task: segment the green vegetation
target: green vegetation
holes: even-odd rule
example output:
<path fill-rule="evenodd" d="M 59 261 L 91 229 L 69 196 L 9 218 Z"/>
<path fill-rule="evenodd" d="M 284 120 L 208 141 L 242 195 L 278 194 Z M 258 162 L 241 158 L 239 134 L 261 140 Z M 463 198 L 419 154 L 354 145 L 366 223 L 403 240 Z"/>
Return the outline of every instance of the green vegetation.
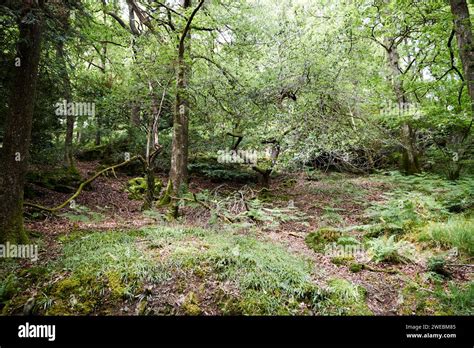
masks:
<path fill-rule="evenodd" d="M 471 257 L 474 257 L 474 217 L 468 217 L 470 218 L 456 216 L 449 219 L 445 222 L 438 222 L 427 225 L 424 232 L 428 238 L 444 247 L 450 248 L 451 247 L 457 247 L 462 252 Z"/>
<path fill-rule="evenodd" d="M 371 256 L 373 261 L 378 262 L 403 263 L 407 263 L 414 259 L 415 250 L 413 244 L 403 240 L 395 241 L 396 235 L 391 235 L 390 237 L 386 237 L 386 236 L 373 239 L 367 242 L 369 247 L 368 251 Z"/>
<path fill-rule="evenodd" d="M 306 236 L 305 241 L 308 246 L 317 252 L 323 252 L 327 244 L 336 242 L 342 237 L 342 233 L 336 229 L 330 228 L 322 228 L 310 233 Z"/>
<path fill-rule="evenodd" d="M 0 3 L 0 246 L 30 242 L 39 246 L 39 260 L 0 258 L 0 309 L 4 315 L 280 315 L 467 314 L 472 312 L 472 271 L 474 251 L 474 75 L 472 21 L 474 3 L 463 0 L 398 1 L 392 0 L 162 0 L 43 1 L 19 0 Z"/>

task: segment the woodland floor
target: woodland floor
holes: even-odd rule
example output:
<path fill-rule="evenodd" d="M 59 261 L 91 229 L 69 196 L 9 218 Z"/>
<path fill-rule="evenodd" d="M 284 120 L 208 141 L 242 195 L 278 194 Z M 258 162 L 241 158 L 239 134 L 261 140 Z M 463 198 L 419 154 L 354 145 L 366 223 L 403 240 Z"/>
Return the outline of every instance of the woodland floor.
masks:
<path fill-rule="evenodd" d="M 210 212 L 202 207 L 185 207 L 180 222 L 170 223 L 163 220 L 161 215 L 146 214 L 140 210 L 142 201 L 129 199 L 125 187 L 131 178 L 119 173 L 100 177 L 76 199 L 76 204 L 87 209 L 88 219 L 72 219 L 66 210 L 63 215 L 37 219 L 27 219 L 27 228 L 41 243 L 39 260 L 36 264 L 26 261 L 11 267 L 24 277 L 27 287 L 19 286 L 4 310 L 4 315 L 22 312 L 28 300 L 35 299 L 38 312 L 48 314 L 109 314 L 118 315 L 143 314 L 281 314 L 281 310 L 233 310 L 222 306 L 223 299 L 238 298 L 241 291 L 231 276 L 220 278 L 202 264 L 189 270 L 185 267 L 158 281 L 146 279 L 132 296 L 113 296 L 114 289 L 110 275 L 105 291 L 98 295 L 103 301 L 95 301 L 90 309 L 69 305 L 54 306 L 54 302 L 71 302 L 71 297 L 64 299 L 63 292 L 74 297 L 73 301 L 85 301 L 78 289 L 75 283 L 69 285 L 65 281 L 70 275 L 69 271 L 48 266 L 62 261 L 64 245 L 92 233 L 123 233 L 161 226 L 171 229 L 187 227 L 224 234 L 248 235 L 267 245 L 280 245 L 289 254 L 309 261 L 311 265 L 311 281 L 317 288 L 326 289 L 331 286 L 329 280 L 342 279 L 364 290 L 364 305 L 362 310 L 345 311 L 332 307 L 322 312 L 315 310 L 297 310 L 283 314 L 362 314 L 389 315 L 446 313 L 438 307 L 439 298 L 431 297 L 437 288 L 448 288 L 449 284 L 465 285 L 473 280 L 472 267 L 468 265 L 454 268 L 448 281 L 433 282 L 426 278 L 426 264 L 422 261 L 392 264 L 368 262 L 374 269 L 395 270 L 393 274 L 364 269 L 358 273 L 351 272 L 347 264 L 335 264 L 330 256 L 313 251 L 304 240 L 307 235 L 321 227 L 336 227 L 341 228 L 367 224 L 366 208 L 384 203 L 387 198 L 386 193 L 394 189 L 394 185 L 377 177 L 342 174 L 321 174 L 317 179 L 309 180 L 304 174 L 279 177 L 272 181 L 270 207 L 286 207 L 292 205 L 306 217 L 302 220 L 282 221 L 276 226 L 268 226 L 264 223 L 232 228 L 223 227 L 223 222 L 209 224 Z M 137 238 L 131 239 L 132 251 L 161 261 L 174 251 L 172 243 L 156 246 L 148 236 L 139 234 Z M 205 189 L 211 191 L 218 188 L 236 192 L 244 185 L 215 183 L 200 177 L 192 177 L 190 190 L 197 193 Z M 43 194 L 33 201 L 44 206 L 53 206 L 66 200 L 70 195 L 38 188 Z M 205 238 L 195 238 L 191 233 L 177 239 L 187 247 L 197 251 L 211 248 Z M 88 177 L 99 167 L 97 162 L 82 162 L 77 164 L 82 177 Z M 358 239 L 362 238 L 362 232 L 348 228 L 348 233 Z M 38 300 L 43 288 L 51 289 L 47 295 L 48 300 Z M 125 286 L 128 280 L 120 276 L 117 287 Z M 41 278 L 28 269 L 41 269 Z M 85 271 L 89 267 L 86 253 L 84 263 Z M 303 300 L 299 307 L 306 306 Z M 146 296 L 146 306 L 142 301 Z"/>

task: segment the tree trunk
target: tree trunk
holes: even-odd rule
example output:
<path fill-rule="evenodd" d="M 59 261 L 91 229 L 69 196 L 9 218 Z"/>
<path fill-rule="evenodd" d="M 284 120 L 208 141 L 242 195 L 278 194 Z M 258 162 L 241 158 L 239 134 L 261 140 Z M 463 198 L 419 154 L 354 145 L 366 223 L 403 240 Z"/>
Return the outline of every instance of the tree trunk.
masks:
<path fill-rule="evenodd" d="M 23 226 L 23 202 L 25 177 L 28 167 L 28 159 L 32 125 L 41 46 L 42 16 L 41 10 L 44 5 L 44 1 L 22 0 L 22 12 L 19 19 L 19 35 L 17 51 L 17 57 L 21 59 L 21 66 L 16 69 L 9 101 L 9 110 L 6 116 L 5 125 L 5 134 L 2 151 L 0 181 L 0 244 L 8 241 L 12 243 L 21 243 L 27 241 L 28 237 Z M 30 21 L 33 14 L 35 21 Z M 24 21 L 27 16 L 30 20 Z"/>
<path fill-rule="evenodd" d="M 459 51 L 463 67 L 465 81 L 466 81 L 471 101 L 471 105 L 474 113 L 474 50 L 472 32 L 468 6 L 466 0 L 450 0 L 451 10 L 454 17 L 454 21 Z"/>
<path fill-rule="evenodd" d="M 412 175 L 420 172 L 418 157 L 415 141 L 415 133 L 411 126 L 410 122 L 406 122 L 402 125 L 401 134 L 401 139 L 403 148 L 402 163 L 402 167 L 405 173 L 409 175 Z M 396 96 L 399 110 L 403 110 L 408 101 L 403 85 L 401 77 L 401 73 L 399 65 L 399 59 L 400 59 L 397 47 L 393 42 L 393 39 L 387 39 L 385 42 L 392 79 L 393 88 Z"/>
<path fill-rule="evenodd" d="M 66 125 L 65 148 L 64 159 L 67 166 L 74 169 L 73 141 L 74 133 L 74 126 L 75 122 L 74 115 L 66 115 Z M 72 102 L 72 91 L 69 76 L 67 69 L 66 59 L 64 51 L 64 45 L 62 41 L 58 45 L 57 52 L 58 50 L 58 57 L 61 63 L 62 75 L 64 90 L 64 99 L 68 102 Z"/>
<path fill-rule="evenodd" d="M 188 178 L 188 136 L 189 106 L 187 96 L 187 89 L 189 70 L 185 58 L 190 54 L 190 34 L 189 27 L 191 23 L 189 19 L 186 28 L 182 35 L 179 45 L 178 51 L 176 93 L 175 108 L 173 118 L 173 135 L 171 161 L 170 176 L 174 196 L 179 197 L 182 192 L 186 189 Z M 176 218 L 178 215 L 178 206 L 176 200 L 172 200 L 170 214 Z M 191 7 L 191 0 L 182 0 L 182 5 L 185 10 Z"/>

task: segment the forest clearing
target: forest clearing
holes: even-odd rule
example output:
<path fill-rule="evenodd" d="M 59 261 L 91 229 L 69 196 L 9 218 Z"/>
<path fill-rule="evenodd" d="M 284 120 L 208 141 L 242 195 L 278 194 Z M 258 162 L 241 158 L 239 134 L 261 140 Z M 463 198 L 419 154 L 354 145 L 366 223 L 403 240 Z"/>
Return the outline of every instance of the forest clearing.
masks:
<path fill-rule="evenodd" d="M 1 63 L 0 98 L 0 313 L 4 316 L 202 316 L 472 316 L 474 312 L 474 144 L 473 140 L 474 54 L 471 22 L 473 7 L 464 0 L 360 0 L 354 1 L 192 0 L 77 0 L 0 0 Z"/>

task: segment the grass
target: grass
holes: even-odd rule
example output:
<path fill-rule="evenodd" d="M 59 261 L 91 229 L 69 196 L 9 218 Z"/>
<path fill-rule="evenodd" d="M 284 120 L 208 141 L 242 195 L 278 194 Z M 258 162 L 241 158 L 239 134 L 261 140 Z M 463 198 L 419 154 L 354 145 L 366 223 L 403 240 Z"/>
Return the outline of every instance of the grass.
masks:
<path fill-rule="evenodd" d="M 282 246 L 248 235 L 241 235 L 229 231 L 216 231 L 198 228 L 158 227 L 133 231 L 75 233 L 61 239 L 63 255 L 40 270 L 28 269 L 20 276 L 28 279 L 14 295 L 9 294 L 5 314 L 19 313 L 33 292 L 37 292 L 33 313 L 37 314 L 66 315 L 112 314 L 124 306 L 141 306 L 142 299 L 151 294 L 147 293 L 149 285 L 159 288 L 175 280 L 177 275 L 193 274 L 203 279 L 196 284 L 197 292 L 190 295 L 189 287 L 195 278 L 181 278 L 185 285 L 177 284 L 173 291 L 181 291 L 185 299 L 180 313 L 196 314 L 204 312 L 200 307 L 201 291 L 211 291 L 207 295 L 213 297 L 218 312 L 224 314 L 257 315 L 333 314 L 341 312 L 333 303 L 345 303 L 347 314 L 366 314 L 366 308 L 358 305 L 353 306 L 346 293 L 325 290 L 316 286 L 312 278 L 317 270 L 308 259 L 290 253 Z M 220 291 L 229 286 L 237 291 L 225 292 Z M 213 288 L 205 289 L 206 284 L 218 284 Z M 40 271 L 42 277 L 32 276 Z M 363 301 L 357 297 L 357 303 Z"/>
<path fill-rule="evenodd" d="M 474 256 L 474 217 L 455 216 L 444 222 L 429 223 L 423 232 L 423 237 L 438 243 L 443 247 L 456 247 L 461 251 L 465 253 L 470 257 Z"/>
<path fill-rule="evenodd" d="M 474 281 L 466 284 L 456 284 L 452 281 L 446 286 L 438 285 L 434 291 L 427 291 L 416 284 L 411 284 L 406 286 L 401 293 L 403 301 L 401 303 L 401 314 L 406 315 L 466 315 L 470 316 L 474 315 Z"/>
<path fill-rule="evenodd" d="M 329 280 L 328 284 L 329 286 L 327 290 L 332 307 L 331 310 L 336 310 L 338 315 L 371 315 L 372 313 L 365 303 L 366 293 L 365 289 L 346 280 L 337 278 Z"/>
<path fill-rule="evenodd" d="M 305 302 L 308 310 L 312 310 L 318 303 L 320 291 L 311 280 L 313 269 L 308 260 L 292 255 L 283 248 L 274 244 L 257 240 L 253 237 L 237 235 L 230 233 L 217 233 L 212 231 L 199 229 L 153 229 L 148 231 L 148 238 L 155 243 L 170 238 L 174 239 L 167 261 L 169 265 L 190 270 L 214 274 L 222 282 L 232 282 L 239 289 L 240 298 L 228 299 L 224 310 L 234 314 L 277 314 L 281 315 L 290 314 L 295 314 L 300 311 L 300 302 Z"/>

